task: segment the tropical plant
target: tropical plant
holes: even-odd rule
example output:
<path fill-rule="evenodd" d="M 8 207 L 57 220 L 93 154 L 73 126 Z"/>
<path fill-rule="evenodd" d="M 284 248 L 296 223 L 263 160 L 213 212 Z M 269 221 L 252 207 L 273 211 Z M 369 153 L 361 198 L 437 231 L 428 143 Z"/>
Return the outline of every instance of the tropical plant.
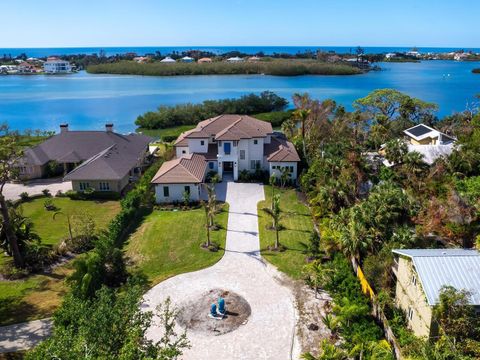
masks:
<path fill-rule="evenodd" d="M 73 214 L 69 212 L 56 211 L 53 215 L 53 220 L 55 220 L 58 215 L 62 215 L 66 217 L 69 237 L 70 242 L 74 243 L 73 242 L 73 237 L 72 222 Z"/>
<path fill-rule="evenodd" d="M 2 225 L 5 236 L 8 242 L 15 266 L 18 268 L 22 268 L 25 264 L 18 245 L 18 240 L 16 236 L 10 220 L 9 207 L 3 193 L 4 188 L 6 183 L 17 178 L 18 176 L 17 160 L 22 156 L 22 150 L 20 146 L 20 138 L 18 133 L 10 131 L 9 126 L 5 124 L 0 126 L 0 209 L 2 217 Z"/>
<path fill-rule="evenodd" d="M 319 353 L 321 353 L 317 356 L 315 356 L 310 353 L 305 353 L 301 355 L 301 359 L 306 360 L 348 360 L 348 354 L 343 350 L 331 343 L 325 338 L 320 344 Z"/>
<path fill-rule="evenodd" d="M 265 213 L 271 217 L 272 221 L 272 228 L 275 232 L 275 240 L 274 249 L 279 249 L 280 244 L 279 240 L 280 222 L 281 217 L 280 202 L 280 194 L 275 194 L 272 198 L 272 208 L 264 208 L 262 209 Z"/>
<path fill-rule="evenodd" d="M 171 305 L 169 298 L 153 312 L 146 312 L 141 309 L 143 287 L 131 282 L 124 289 L 120 290 L 109 289 L 105 287 L 96 292 L 95 298 L 86 300 L 75 296 L 71 294 L 66 297 L 61 307 L 54 315 L 52 336 L 26 354 L 25 359 L 63 359 L 67 360 L 86 359 L 148 359 L 171 360 L 177 359 L 190 345 L 185 332 L 177 334 L 175 330 L 175 323 L 178 316 L 178 310 Z M 155 342 L 146 338 L 146 332 L 152 324 L 154 315 L 159 319 L 158 323 L 162 335 L 159 341 Z"/>

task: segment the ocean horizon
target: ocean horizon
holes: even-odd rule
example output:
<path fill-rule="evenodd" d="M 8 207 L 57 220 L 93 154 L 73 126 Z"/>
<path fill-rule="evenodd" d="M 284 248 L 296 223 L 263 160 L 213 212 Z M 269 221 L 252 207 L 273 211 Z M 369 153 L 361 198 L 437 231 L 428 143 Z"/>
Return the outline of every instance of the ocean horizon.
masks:
<path fill-rule="evenodd" d="M 14 57 L 24 53 L 29 57 L 44 57 L 56 55 L 61 56 L 84 54 L 98 54 L 103 50 L 107 56 L 129 53 L 135 53 L 138 55 L 144 55 L 158 51 L 162 54 L 166 55 L 175 51 L 180 52 L 192 50 L 198 50 L 211 52 L 216 54 L 220 54 L 232 51 L 239 51 L 244 53 L 253 54 L 261 52 L 267 55 L 272 55 L 276 53 L 295 54 L 300 52 L 321 50 L 327 52 L 332 51 L 343 54 L 355 53 L 357 46 L 322 46 L 317 46 L 161 46 L 117 47 L 59 47 L 37 48 L 0 48 L 0 56 L 7 55 Z M 450 47 L 415 47 L 419 51 L 423 53 L 440 53 L 451 52 L 459 50 L 480 52 L 480 48 Z M 404 52 L 409 51 L 414 47 L 363 47 L 366 53 L 373 53 Z"/>

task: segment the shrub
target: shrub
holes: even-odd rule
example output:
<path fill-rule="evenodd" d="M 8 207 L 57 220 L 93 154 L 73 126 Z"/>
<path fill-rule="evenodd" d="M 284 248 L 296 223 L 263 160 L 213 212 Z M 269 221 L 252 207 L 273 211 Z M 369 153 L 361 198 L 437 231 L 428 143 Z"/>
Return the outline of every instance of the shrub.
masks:
<path fill-rule="evenodd" d="M 28 192 L 23 192 L 19 194 L 21 201 L 28 201 L 30 198 L 30 194 L 29 196 Z"/>
<path fill-rule="evenodd" d="M 44 201 L 44 208 L 48 211 L 53 211 L 58 210 L 51 199 L 48 199 Z"/>
<path fill-rule="evenodd" d="M 48 189 L 43 189 L 42 192 L 44 196 L 49 197 L 51 196 L 50 190 Z"/>
<path fill-rule="evenodd" d="M 67 195 L 61 191 L 63 190 L 59 190 L 57 191 L 55 196 L 58 197 L 64 197 Z"/>
<path fill-rule="evenodd" d="M 24 251 L 24 257 L 25 263 L 30 272 L 35 272 L 44 271 L 46 267 L 54 263 L 58 258 L 58 254 L 49 247 L 44 245 L 39 242 L 29 242 Z"/>
<path fill-rule="evenodd" d="M 110 191 L 94 191 L 96 190 L 85 192 L 78 192 L 73 190 L 69 190 L 64 195 L 68 197 L 73 200 L 120 200 L 120 194 L 116 192 Z"/>
<path fill-rule="evenodd" d="M 162 137 L 162 141 L 166 142 L 168 143 L 176 140 L 177 138 L 177 136 L 173 135 L 165 135 L 163 136 Z"/>
<path fill-rule="evenodd" d="M 277 128 L 281 126 L 283 122 L 291 118 L 292 116 L 293 110 L 288 110 L 286 111 L 275 111 L 263 113 L 255 114 L 254 117 L 260 120 L 266 121 L 271 123 L 272 127 Z"/>
<path fill-rule="evenodd" d="M 271 92 L 266 91 L 259 95 L 253 94 L 245 95 L 237 99 L 208 100 L 200 104 L 185 104 L 173 106 L 160 106 L 156 112 L 148 112 L 138 117 L 135 123 L 140 127 L 147 129 L 152 129 L 165 128 L 182 125 L 195 125 L 202 120 L 227 113 L 250 114 L 282 110 L 288 104 L 287 100 Z M 164 137 L 163 141 L 168 141 Z"/>

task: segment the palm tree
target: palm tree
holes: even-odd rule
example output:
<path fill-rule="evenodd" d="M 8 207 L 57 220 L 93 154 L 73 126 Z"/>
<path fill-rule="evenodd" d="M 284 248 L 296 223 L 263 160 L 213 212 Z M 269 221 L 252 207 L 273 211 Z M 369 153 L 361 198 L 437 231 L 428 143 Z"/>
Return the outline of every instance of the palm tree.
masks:
<path fill-rule="evenodd" d="M 210 212 L 208 202 L 202 201 L 202 206 L 203 206 L 205 211 L 206 221 L 205 225 L 207 232 L 207 240 L 205 244 L 206 247 L 209 248 L 211 244 L 210 237 L 210 231 L 211 227 L 210 222 Z"/>
<path fill-rule="evenodd" d="M 72 214 L 68 213 L 60 212 L 62 211 L 58 211 L 53 214 L 53 219 L 54 221 L 58 214 L 59 215 L 65 215 L 67 220 L 68 229 L 69 233 L 69 238 L 72 243 L 73 243 L 73 239 L 72 222 Z"/>
<path fill-rule="evenodd" d="M 210 231 L 214 224 L 214 219 L 216 212 L 216 197 L 215 188 L 214 184 L 210 186 L 208 184 L 204 184 L 207 191 L 208 197 L 208 201 L 202 201 L 202 206 L 204 207 L 206 219 L 207 238 L 206 247 L 210 247 L 211 243 L 210 238 Z"/>
<path fill-rule="evenodd" d="M 286 184 L 290 177 L 290 172 L 288 167 L 284 166 L 283 166 L 281 167 L 280 168 L 280 173 L 281 187 L 284 188 L 285 184 Z"/>
<path fill-rule="evenodd" d="M 301 133 L 303 152 L 304 157 L 307 161 L 306 144 L 305 139 L 306 127 L 306 123 L 311 111 L 310 109 L 303 109 L 302 108 L 295 110 L 293 113 L 294 118 L 298 121 L 300 121 L 301 127 Z"/>
<path fill-rule="evenodd" d="M 269 179 L 269 183 L 272 188 L 271 205 L 271 209 L 273 209 L 273 204 L 275 193 L 276 176 L 273 172 Z"/>
<path fill-rule="evenodd" d="M 292 120 L 294 119 L 289 118 L 282 123 L 281 128 L 282 132 L 288 137 L 286 138 L 292 138 L 294 135 L 296 128 L 296 122 Z"/>
<path fill-rule="evenodd" d="M 276 238 L 274 248 L 277 249 L 279 248 L 279 236 L 280 220 L 281 216 L 280 203 L 280 195 L 276 194 L 273 198 L 272 204 L 272 208 L 263 208 L 262 210 L 272 218 L 272 227 L 275 231 Z"/>

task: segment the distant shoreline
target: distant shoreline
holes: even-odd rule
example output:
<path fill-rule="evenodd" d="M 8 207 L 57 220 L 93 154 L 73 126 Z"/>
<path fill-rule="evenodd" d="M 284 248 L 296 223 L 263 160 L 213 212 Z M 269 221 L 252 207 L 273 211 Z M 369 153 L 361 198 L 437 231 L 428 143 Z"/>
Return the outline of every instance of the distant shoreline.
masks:
<path fill-rule="evenodd" d="M 338 54 L 355 54 L 355 50 L 359 44 L 350 46 L 324 46 L 320 45 L 310 46 L 192 46 L 111 46 L 71 47 L 52 47 L 30 48 L 0 48 L 0 56 L 4 54 L 10 54 L 13 56 L 17 56 L 23 53 L 33 57 L 46 57 L 52 55 L 62 56 L 84 54 L 93 54 L 105 51 L 106 56 L 129 53 L 135 53 L 139 55 L 144 55 L 158 51 L 164 54 L 168 54 L 174 51 L 181 53 L 181 52 L 194 50 L 209 51 L 218 54 L 236 51 L 252 54 L 262 52 L 266 55 L 272 55 L 275 53 L 283 53 L 293 55 L 300 52 L 320 50 L 326 52 L 332 51 Z M 396 52 L 408 52 L 413 46 L 364 46 L 365 54 L 374 54 Z M 480 48 L 476 47 L 469 47 L 459 46 L 457 47 L 417 47 L 421 52 L 428 53 L 443 53 L 452 52 L 460 50 L 480 52 Z"/>

